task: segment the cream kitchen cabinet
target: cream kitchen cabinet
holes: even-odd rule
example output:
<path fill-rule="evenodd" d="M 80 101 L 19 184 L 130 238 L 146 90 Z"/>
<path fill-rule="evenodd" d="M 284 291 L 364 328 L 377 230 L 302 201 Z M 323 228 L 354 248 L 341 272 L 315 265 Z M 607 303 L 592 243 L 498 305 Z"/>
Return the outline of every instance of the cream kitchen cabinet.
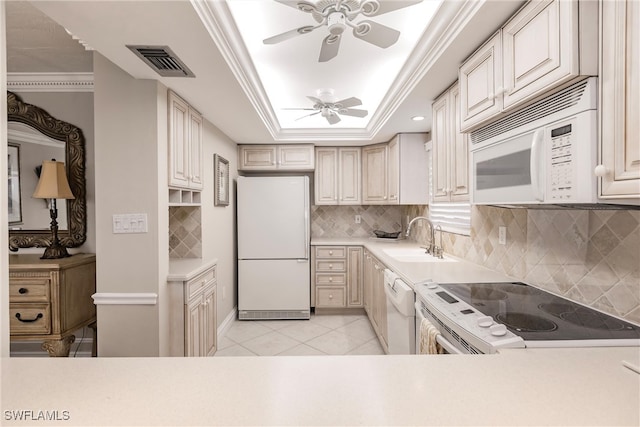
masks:
<path fill-rule="evenodd" d="M 382 204 L 386 205 L 399 204 L 428 204 L 428 179 L 427 156 L 424 145 L 427 139 L 427 134 L 417 133 L 415 134 L 397 134 L 389 143 L 367 146 L 362 148 L 362 187 L 362 198 L 363 204 Z"/>
<path fill-rule="evenodd" d="M 380 144 L 367 146 L 362 148 L 362 201 L 364 205 L 379 204 L 388 204 L 388 143 Z"/>
<path fill-rule="evenodd" d="M 316 246 L 312 253 L 312 304 L 316 309 L 337 308 L 341 309 L 348 308 L 363 308 L 363 248 L 358 246 Z"/>
<path fill-rule="evenodd" d="M 313 171 L 315 166 L 314 155 L 314 146 L 310 144 L 305 144 L 301 145 L 240 145 L 238 149 L 239 151 L 239 170 L 250 171 L 272 171 L 276 170 L 289 171 Z"/>
<path fill-rule="evenodd" d="M 406 205 L 427 204 L 429 193 L 428 159 L 425 147 L 428 135 L 424 133 L 402 133 L 395 136 L 388 144 L 388 203 Z"/>
<path fill-rule="evenodd" d="M 168 122 L 169 158 L 169 186 L 181 189 L 202 191 L 203 186 L 202 131 L 202 116 L 184 100 L 174 92 L 169 89 L 168 99 L 169 118 Z M 178 199 L 173 201 L 178 204 Z"/>
<path fill-rule="evenodd" d="M 361 205 L 361 149 L 357 147 L 335 148 L 326 148 L 316 148 L 315 155 L 316 164 L 314 181 L 315 189 L 315 205 Z"/>
<path fill-rule="evenodd" d="M 600 164 L 596 169 L 596 173 L 599 177 L 599 197 L 610 203 L 626 200 L 636 205 L 640 200 L 640 99 L 638 95 L 640 91 L 640 2 L 628 1 L 604 1 L 600 2 L 601 12 L 601 23 L 600 104 L 599 108 L 601 136 Z"/>
<path fill-rule="evenodd" d="M 171 278 L 168 282 L 170 305 L 170 350 L 172 356 L 184 356 L 188 357 L 201 356 L 211 356 L 216 352 L 217 338 L 217 294 L 216 265 L 206 269 L 192 278 L 183 281 Z"/>
<path fill-rule="evenodd" d="M 585 76 L 597 75 L 597 44 L 598 1 L 584 1 L 541 0 L 527 2 L 506 24 L 461 65 L 459 72 L 461 99 L 461 129 L 465 132 L 471 131 L 502 115 L 529 104 L 553 90 L 561 88 Z"/>
<path fill-rule="evenodd" d="M 386 297 L 384 289 L 384 272 L 385 266 L 368 251 L 364 250 L 364 306 L 372 326 L 385 353 L 388 353 L 387 312 L 386 301 Z"/>
<path fill-rule="evenodd" d="M 469 201 L 469 181 L 468 136 L 460 131 L 460 93 L 458 83 L 455 83 L 434 102 L 432 108 L 432 156 L 433 198 L 435 202 Z"/>

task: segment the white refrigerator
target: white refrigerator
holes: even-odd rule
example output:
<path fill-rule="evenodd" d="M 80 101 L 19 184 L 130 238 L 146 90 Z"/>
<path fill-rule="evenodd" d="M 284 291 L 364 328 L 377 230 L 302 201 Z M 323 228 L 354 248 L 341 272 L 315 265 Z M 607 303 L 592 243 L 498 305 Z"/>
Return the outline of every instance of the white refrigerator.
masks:
<path fill-rule="evenodd" d="M 238 291 L 238 301 L 239 319 L 310 319 L 310 248 L 309 179 L 305 176 L 239 176 L 237 180 Z"/>

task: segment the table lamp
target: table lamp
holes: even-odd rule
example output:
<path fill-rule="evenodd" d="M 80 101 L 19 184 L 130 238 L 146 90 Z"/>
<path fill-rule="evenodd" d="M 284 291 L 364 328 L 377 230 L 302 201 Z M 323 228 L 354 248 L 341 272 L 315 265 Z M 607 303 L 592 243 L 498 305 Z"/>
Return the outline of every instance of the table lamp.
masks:
<path fill-rule="evenodd" d="M 65 247 L 61 245 L 58 236 L 57 210 L 56 199 L 73 199 L 75 198 L 69 186 L 64 163 L 55 161 L 53 158 L 51 161 L 43 161 L 42 167 L 38 183 L 33 195 L 34 198 L 51 199 L 50 210 L 52 239 L 51 243 L 46 249 L 41 259 L 56 259 L 70 256 Z"/>

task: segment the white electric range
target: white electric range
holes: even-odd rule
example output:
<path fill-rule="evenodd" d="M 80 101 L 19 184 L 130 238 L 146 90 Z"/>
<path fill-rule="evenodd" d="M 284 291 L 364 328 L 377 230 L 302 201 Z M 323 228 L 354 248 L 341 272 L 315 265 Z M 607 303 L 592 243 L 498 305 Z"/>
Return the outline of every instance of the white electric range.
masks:
<path fill-rule="evenodd" d="M 640 326 L 636 325 L 521 282 L 449 284 L 428 282 L 416 285 L 416 319 L 426 318 L 439 330 L 441 343 L 448 353 L 479 354 L 495 353 L 499 348 L 557 347 L 636 346 L 640 346 Z"/>

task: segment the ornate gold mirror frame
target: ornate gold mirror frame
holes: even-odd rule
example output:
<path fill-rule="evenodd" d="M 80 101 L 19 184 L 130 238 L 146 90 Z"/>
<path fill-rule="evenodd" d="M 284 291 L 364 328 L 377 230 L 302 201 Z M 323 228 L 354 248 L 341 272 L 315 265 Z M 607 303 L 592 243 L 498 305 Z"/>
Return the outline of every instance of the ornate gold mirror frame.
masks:
<path fill-rule="evenodd" d="M 25 103 L 15 94 L 7 91 L 7 100 L 8 121 L 20 122 L 33 128 L 51 138 L 65 142 L 65 163 L 69 185 L 76 199 L 66 200 L 68 216 L 67 223 L 67 229 L 58 232 L 61 245 L 69 248 L 78 247 L 86 241 L 86 191 L 85 168 L 85 142 L 82 130 L 73 125 L 55 118 L 39 107 Z M 48 247 L 52 241 L 51 230 L 9 230 L 9 250 L 16 252 L 19 248 L 40 247 Z"/>

